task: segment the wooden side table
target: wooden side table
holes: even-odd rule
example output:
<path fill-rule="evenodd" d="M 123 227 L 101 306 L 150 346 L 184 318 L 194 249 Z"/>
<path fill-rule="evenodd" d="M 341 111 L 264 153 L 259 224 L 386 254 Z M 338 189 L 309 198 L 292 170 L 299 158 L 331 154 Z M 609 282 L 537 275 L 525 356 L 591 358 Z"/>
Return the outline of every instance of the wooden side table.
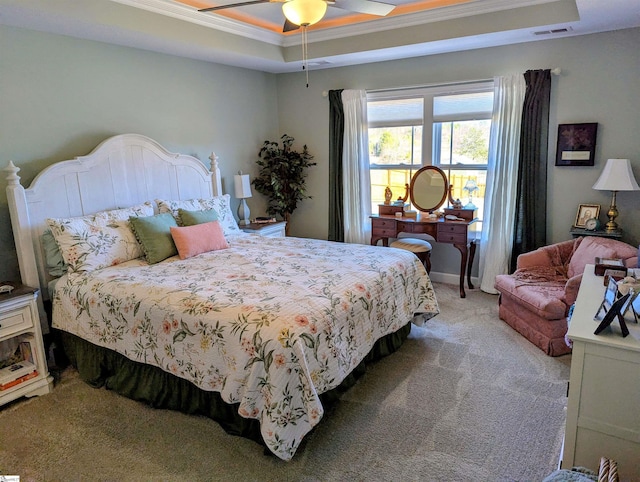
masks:
<path fill-rule="evenodd" d="M 53 378 L 49 375 L 37 304 L 38 290 L 15 283 L 11 283 L 15 288 L 12 292 L 0 294 L 0 344 L 4 344 L 5 348 L 17 347 L 21 342 L 29 341 L 31 345 L 31 353 L 34 360 L 37 375 L 23 378 L 21 382 L 0 391 L 0 406 L 23 396 L 43 395 L 51 392 L 53 385 Z"/>
<path fill-rule="evenodd" d="M 275 221 L 277 222 L 265 223 L 251 223 L 247 225 L 241 225 L 239 226 L 242 231 L 248 233 L 257 234 L 261 236 L 272 237 L 286 237 L 286 221 Z"/>

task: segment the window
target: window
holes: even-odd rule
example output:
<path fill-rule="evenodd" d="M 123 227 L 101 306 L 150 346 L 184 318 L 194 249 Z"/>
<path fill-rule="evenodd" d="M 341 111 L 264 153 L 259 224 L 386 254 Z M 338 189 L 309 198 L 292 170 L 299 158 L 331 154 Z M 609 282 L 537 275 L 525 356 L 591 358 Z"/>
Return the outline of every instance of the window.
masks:
<path fill-rule="evenodd" d="M 376 214 L 378 204 L 384 203 L 384 189 L 389 186 L 395 199 L 403 196 L 414 172 L 424 165 L 435 165 L 444 170 L 453 188 L 452 196 L 461 200 L 463 205 L 474 204 L 478 209 L 478 218 L 483 219 L 484 202 L 493 98 L 493 88 L 492 81 L 462 86 L 443 86 L 405 91 L 372 93 L 368 95 L 369 141 L 372 211 Z M 481 229 L 480 222 L 471 228 Z M 425 150 L 422 146 L 432 146 Z"/>
<path fill-rule="evenodd" d="M 422 97 L 392 100 L 368 101 L 367 106 L 370 168 L 371 182 L 372 213 L 377 213 L 377 205 L 385 201 L 385 190 L 388 185 L 396 199 L 405 195 L 406 187 L 410 182 L 413 173 L 422 167 L 423 159 L 422 149 L 423 141 L 423 120 L 424 102 Z"/>

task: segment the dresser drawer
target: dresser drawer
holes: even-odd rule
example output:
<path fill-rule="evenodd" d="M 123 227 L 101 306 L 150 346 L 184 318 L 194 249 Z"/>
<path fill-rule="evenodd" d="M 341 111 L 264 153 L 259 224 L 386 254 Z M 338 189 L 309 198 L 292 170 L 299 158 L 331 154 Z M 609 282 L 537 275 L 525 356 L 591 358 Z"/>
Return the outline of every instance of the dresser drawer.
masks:
<path fill-rule="evenodd" d="M 8 311 L 0 315 L 0 337 L 4 337 L 31 327 L 33 326 L 33 321 L 29 307 L 30 306 L 25 306 Z"/>
<path fill-rule="evenodd" d="M 437 229 L 437 242 L 456 244 L 467 244 L 467 224 L 442 223 L 444 224 L 438 224 Z"/>

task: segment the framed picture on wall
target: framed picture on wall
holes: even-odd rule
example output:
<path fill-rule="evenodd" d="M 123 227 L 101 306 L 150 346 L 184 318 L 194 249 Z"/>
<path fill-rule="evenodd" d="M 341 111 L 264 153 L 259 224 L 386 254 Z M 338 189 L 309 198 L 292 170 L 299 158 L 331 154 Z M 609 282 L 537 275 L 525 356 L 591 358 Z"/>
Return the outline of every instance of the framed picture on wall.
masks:
<path fill-rule="evenodd" d="M 594 166 L 595 146 L 596 148 L 597 123 L 580 123 L 578 124 L 558 124 L 558 130 L 557 143 L 556 166 Z"/>
<path fill-rule="evenodd" d="M 600 210 L 600 205 L 590 204 L 579 204 L 577 213 L 576 218 L 574 223 L 574 227 L 581 228 L 587 228 L 586 223 L 588 220 L 593 218 L 598 219 L 599 214 Z"/>

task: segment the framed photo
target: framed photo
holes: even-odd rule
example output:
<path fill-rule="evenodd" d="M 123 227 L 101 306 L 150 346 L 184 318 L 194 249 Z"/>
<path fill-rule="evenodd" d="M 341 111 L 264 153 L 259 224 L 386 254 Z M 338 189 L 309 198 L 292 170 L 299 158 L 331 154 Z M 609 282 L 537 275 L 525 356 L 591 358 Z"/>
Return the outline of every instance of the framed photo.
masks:
<path fill-rule="evenodd" d="M 600 319 L 600 314 L 603 313 L 606 315 L 617 300 L 618 296 L 617 282 L 613 278 L 609 278 L 605 292 L 603 300 L 594 318 L 594 320 Z"/>
<path fill-rule="evenodd" d="M 579 204 L 576 218 L 574 223 L 574 227 L 581 228 L 585 228 L 585 224 L 588 219 L 593 218 L 598 219 L 600 210 L 600 205 L 592 204 Z"/>
<path fill-rule="evenodd" d="M 595 335 L 599 334 L 613 322 L 617 318 L 620 325 L 622 336 L 625 337 L 629 335 L 629 331 L 621 311 L 621 309 L 625 306 L 630 296 L 629 292 L 627 294 L 616 300 L 607 311 L 601 322 L 594 332 Z"/>
<path fill-rule="evenodd" d="M 556 166 L 594 166 L 595 146 L 596 148 L 597 123 L 582 123 L 578 124 L 559 124 L 558 128 Z"/>

